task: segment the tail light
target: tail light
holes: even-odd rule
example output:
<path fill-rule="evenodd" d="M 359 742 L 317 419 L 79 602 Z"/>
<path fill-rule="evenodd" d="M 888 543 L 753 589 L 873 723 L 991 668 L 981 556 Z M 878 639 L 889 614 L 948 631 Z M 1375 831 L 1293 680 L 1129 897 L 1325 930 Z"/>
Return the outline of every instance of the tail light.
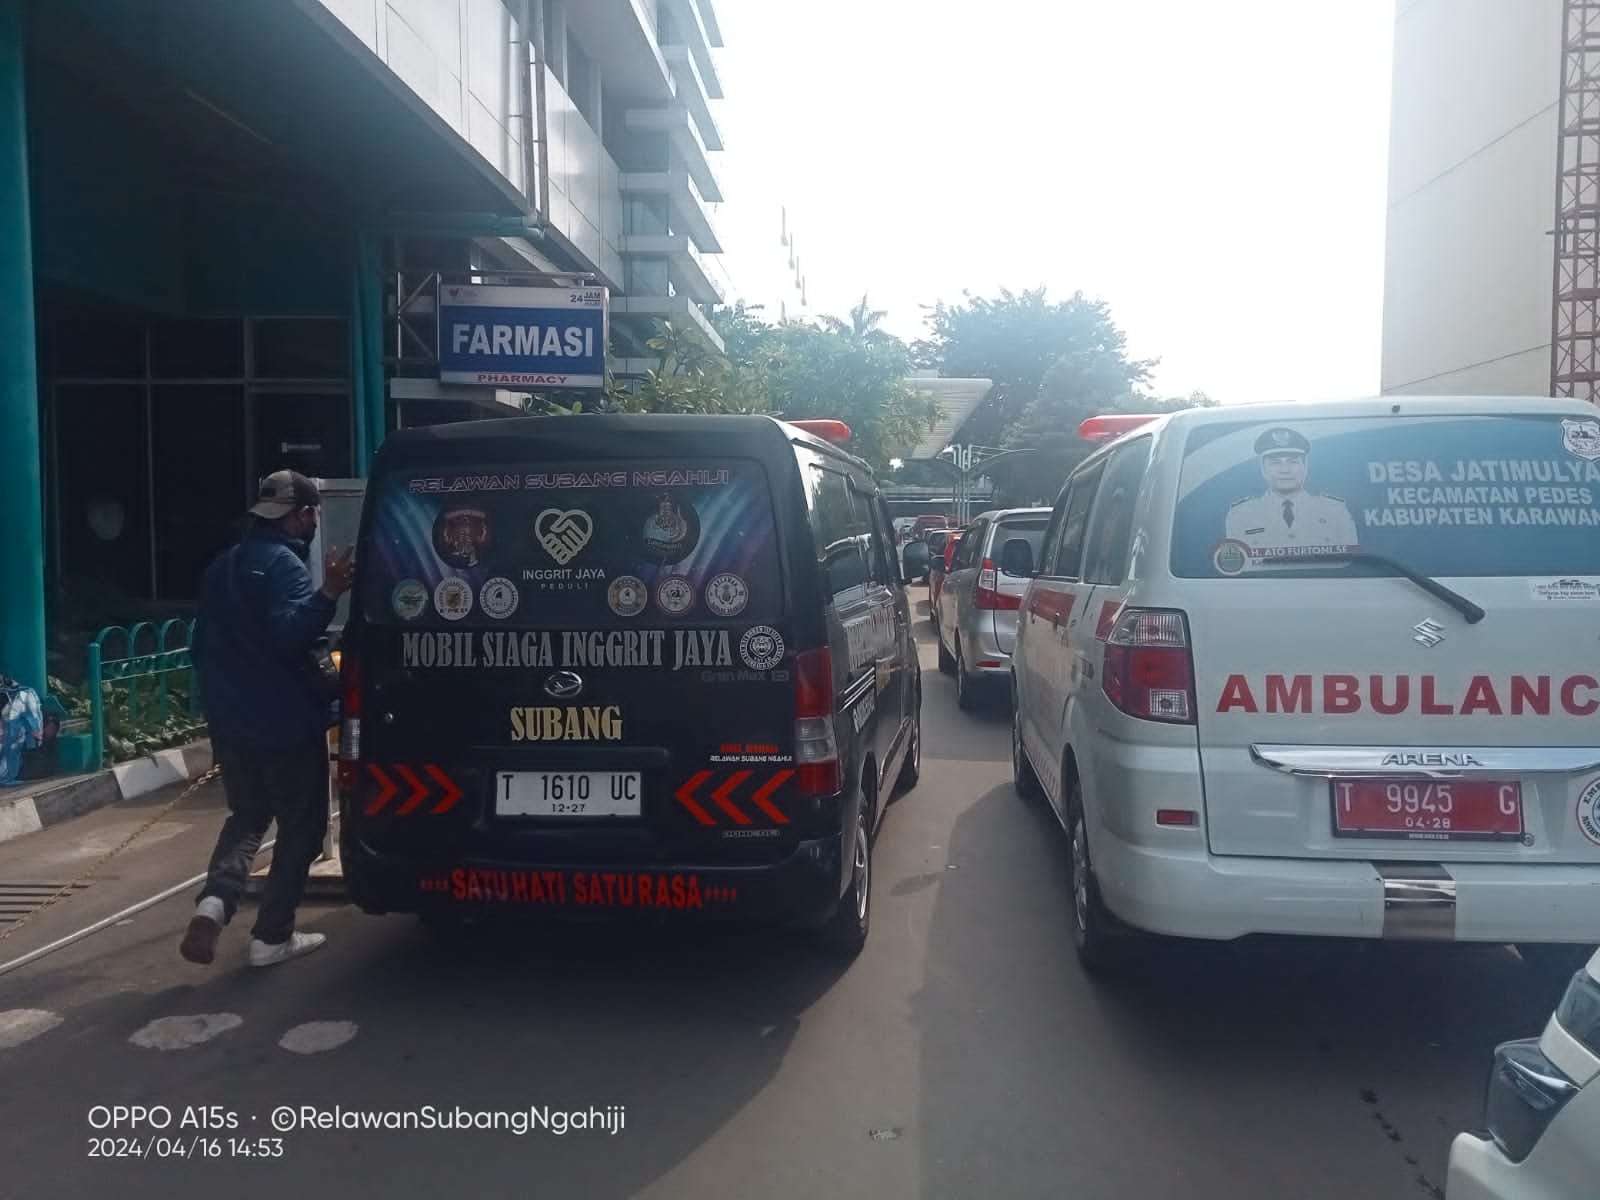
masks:
<path fill-rule="evenodd" d="M 974 596 L 974 603 L 976 608 L 987 611 L 1008 610 L 1019 610 L 1021 606 L 1021 597 L 1002 593 L 998 589 L 998 573 L 992 560 L 984 559 L 977 578 Z"/>
<path fill-rule="evenodd" d="M 359 657 L 351 650 L 347 649 L 341 655 L 341 687 L 338 779 L 341 790 L 354 791 L 357 785 L 361 744 L 361 670 Z"/>
<path fill-rule="evenodd" d="M 797 654 L 795 671 L 796 687 L 795 755 L 799 790 L 803 796 L 832 796 L 841 790 L 842 776 L 833 712 L 835 700 L 830 650 L 823 648 Z"/>
<path fill-rule="evenodd" d="M 1122 712 L 1138 718 L 1169 723 L 1195 724 L 1197 707 L 1194 690 L 1194 671 L 1185 617 L 1182 612 L 1144 609 L 1124 609 L 1117 617 L 1107 643 L 1101 682 L 1106 696 Z"/>

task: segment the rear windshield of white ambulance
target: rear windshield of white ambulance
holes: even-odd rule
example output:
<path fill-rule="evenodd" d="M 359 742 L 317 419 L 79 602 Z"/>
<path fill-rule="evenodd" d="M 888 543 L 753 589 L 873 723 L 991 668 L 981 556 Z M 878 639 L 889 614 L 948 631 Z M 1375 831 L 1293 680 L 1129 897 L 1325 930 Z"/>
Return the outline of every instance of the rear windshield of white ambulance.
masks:
<path fill-rule="evenodd" d="M 375 497 L 368 543 L 364 549 L 362 601 L 367 620 L 390 625 L 446 627 L 619 628 L 687 621 L 702 626 L 725 620 L 775 619 L 783 613 L 783 584 L 772 502 L 764 470 L 752 460 L 567 461 L 536 465 L 485 463 L 482 467 L 403 470 L 385 477 Z"/>
<path fill-rule="evenodd" d="M 1353 549 L 1383 555 L 1430 576 L 1537 576 L 1563 580 L 1593 596 L 1600 571 L 1600 420 L 1534 413 L 1514 415 L 1242 421 L 1198 427 L 1188 437 L 1175 512 L 1171 556 L 1172 574 L 1185 578 L 1302 576 L 1385 573 L 1383 568 L 1339 558 Z M 1282 562 L 1287 557 L 1327 556 L 1328 563 Z"/>

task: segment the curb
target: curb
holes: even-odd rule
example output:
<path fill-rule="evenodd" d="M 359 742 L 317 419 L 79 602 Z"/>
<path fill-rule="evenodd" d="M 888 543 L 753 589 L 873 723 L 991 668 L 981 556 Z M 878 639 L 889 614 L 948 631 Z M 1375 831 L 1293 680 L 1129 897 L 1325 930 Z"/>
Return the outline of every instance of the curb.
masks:
<path fill-rule="evenodd" d="M 212 752 L 209 740 L 202 740 L 92 773 L 64 779 L 40 781 L 25 788 L 0 790 L 0 843 L 54 826 L 100 808 L 130 800 L 171 785 L 196 779 L 212 765 Z"/>

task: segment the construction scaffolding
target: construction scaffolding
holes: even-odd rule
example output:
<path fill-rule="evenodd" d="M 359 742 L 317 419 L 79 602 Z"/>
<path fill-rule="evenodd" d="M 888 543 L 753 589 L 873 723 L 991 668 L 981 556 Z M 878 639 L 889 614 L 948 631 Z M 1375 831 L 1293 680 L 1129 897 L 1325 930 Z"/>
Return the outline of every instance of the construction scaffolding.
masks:
<path fill-rule="evenodd" d="M 1600 371 L 1600 0 L 1564 0 L 1561 87 L 1560 91 L 1554 248 L 1555 253 L 1550 382 L 1552 395 L 1573 396 L 1596 403 Z"/>

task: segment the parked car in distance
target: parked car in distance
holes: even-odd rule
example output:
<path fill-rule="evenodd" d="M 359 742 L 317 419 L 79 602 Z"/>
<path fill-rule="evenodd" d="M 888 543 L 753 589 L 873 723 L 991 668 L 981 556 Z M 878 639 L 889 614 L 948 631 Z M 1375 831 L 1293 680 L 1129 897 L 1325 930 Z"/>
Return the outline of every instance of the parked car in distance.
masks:
<path fill-rule="evenodd" d="M 951 523 L 951 517 L 939 514 L 924 514 L 916 517 L 912 527 L 911 535 L 912 539 L 920 539 L 933 530 L 948 527 Z"/>
<path fill-rule="evenodd" d="M 1530 965 L 1585 957 L 1600 940 L 1600 683 L 1593 656 L 1600 591 L 1600 421 L 1592 404 L 1560 397 L 1394 397 L 1204 409 L 1130 420 L 1072 471 L 1059 495 L 1021 611 L 1014 661 L 1013 760 L 1019 791 L 1045 797 L 1066 830 L 1073 888 L 1072 936 L 1086 970 L 1111 968 L 1149 941 L 1126 931 L 1227 941 L 1257 934 L 1515 945 Z M 1105 432 L 1114 418 L 1090 418 L 1079 435 Z"/>
<path fill-rule="evenodd" d="M 930 559 L 929 547 L 925 541 L 918 539 L 912 539 L 905 544 L 902 551 L 903 574 L 907 581 L 928 582 Z"/>
<path fill-rule="evenodd" d="M 956 543 L 938 599 L 936 629 L 940 670 L 955 675 L 958 705 L 966 711 L 976 706 L 986 694 L 1008 688 L 1019 611 L 1051 512 L 1047 507 L 994 510 L 980 515 Z"/>
<path fill-rule="evenodd" d="M 930 594 L 930 618 L 936 626 L 938 618 L 938 598 L 949 567 L 950 556 L 954 548 L 955 541 L 961 533 L 960 529 L 953 527 L 931 531 L 927 536 L 930 552 L 929 584 Z"/>
<path fill-rule="evenodd" d="M 1494 1053 L 1485 1106 L 1486 1137 L 1465 1132 L 1457 1137 L 1450 1152 L 1445 1200 L 1586 1200 L 1596 1194 L 1600 1173 L 1600 953 L 1573 977 L 1540 1038 L 1503 1043 Z"/>

